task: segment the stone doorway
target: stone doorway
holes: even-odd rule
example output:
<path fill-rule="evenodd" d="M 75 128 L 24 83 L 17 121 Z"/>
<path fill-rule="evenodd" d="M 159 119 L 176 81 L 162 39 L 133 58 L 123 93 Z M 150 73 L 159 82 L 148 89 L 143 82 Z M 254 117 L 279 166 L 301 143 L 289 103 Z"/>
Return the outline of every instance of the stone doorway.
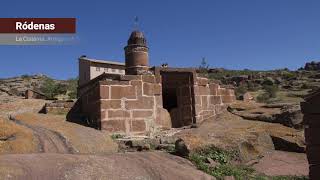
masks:
<path fill-rule="evenodd" d="M 193 124 L 195 119 L 194 102 L 193 74 L 190 72 L 170 72 L 162 71 L 161 73 L 160 71 L 162 82 L 163 108 L 167 109 L 170 114 L 173 129 L 176 128 Z"/>

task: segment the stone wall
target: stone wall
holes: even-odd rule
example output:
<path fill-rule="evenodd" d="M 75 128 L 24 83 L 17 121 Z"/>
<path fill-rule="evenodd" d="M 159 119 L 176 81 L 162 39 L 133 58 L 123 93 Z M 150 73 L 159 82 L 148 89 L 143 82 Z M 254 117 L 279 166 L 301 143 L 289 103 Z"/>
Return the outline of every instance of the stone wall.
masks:
<path fill-rule="evenodd" d="M 311 180 L 315 180 L 320 179 L 320 124 L 320 91 L 317 92 L 313 94 L 312 94 L 305 99 L 305 100 L 306 101 L 301 103 L 301 109 L 304 115 L 304 118 L 303 118 L 305 126 L 305 137 L 307 148 L 306 147 L 308 161 L 309 163 L 309 177 Z"/>
<path fill-rule="evenodd" d="M 157 104 L 161 103 L 157 97 L 160 97 L 161 93 L 161 86 L 162 85 L 155 83 L 155 77 L 151 76 L 127 75 L 122 77 L 122 79 L 118 81 L 101 81 L 100 84 L 101 92 L 104 92 L 101 98 L 101 129 L 113 132 L 121 132 L 125 131 L 126 134 L 134 133 L 135 134 L 140 134 L 149 133 L 151 129 L 155 126 L 153 121 L 156 117 L 156 112 Z"/>
<path fill-rule="evenodd" d="M 90 114 L 90 119 L 100 124 L 100 129 L 116 133 L 123 133 L 132 135 L 143 134 L 150 134 L 154 128 L 170 128 L 171 126 L 168 112 L 162 108 L 161 84 L 155 82 L 155 76 L 151 75 L 124 75 L 119 77 L 119 79 L 107 79 L 98 81 L 96 84 L 92 84 L 90 88 L 81 96 L 82 106 L 82 112 L 85 114 Z M 100 96 L 94 96 L 94 94 L 98 94 Z"/>
<path fill-rule="evenodd" d="M 86 116 L 86 121 L 93 127 L 110 132 L 129 135 L 151 135 L 159 129 L 167 129 L 173 127 L 180 127 L 202 122 L 212 117 L 226 109 L 226 105 L 235 101 L 234 90 L 222 88 L 217 84 L 211 83 L 205 78 L 197 77 L 196 73 L 184 70 L 180 72 L 166 72 L 162 74 L 158 73 L 154 75 L 109 75 L 105 74 L 91 81 L 77 90 L 80 95 L 81 113 Z"/>
<path fill-rule="evenodd" d="M 45 112 L 43 113 L 50 114 L 67 114 L 71 109 L 74 105 L 74 102 L 60 101 L 55 101 L 51 103 L 46 103 L 44 108 L 45 110 Z"/>
<path fill-rule="evenodd" d="M 226 109 L 226 105 L 231 103 L 235 101 L 236 100 L 234 92 L 234 90 L 232 89 L 221 88 L 218 84 L 212 83 L 211 84 L 207 78 L 205 78 L 197 77 L 194 86 L 195 106 L 195 110 L 196 122 L 199 123 L 203 122 L 205 120 L 209 119 L 225 110 Z"/>
<path fill-rule="evenodd" d="M 102 96 L 102 92 L 100 92 L 100 90 L 99 81 L 98 81 L 94 83 L 90 83 L 81 91 L 81 96 L 79 99 L 80 103 L 79 103 L 81 107 L 80 108 L 81 114 L 85 115 L 86 116 L 85 120 L 88 125 L 92 127 L 94 127 L 98 129 L 101 129 L 101 122 L 100 124 L 101 119 L 100 117 L 101 111 L 101 107 L 100 100 Z"/>
<path fill-rule="evenodd" d="M 25 99 L 47 99 L 47 97 L 43 94 L 39 92 L 32 90 L 29 89 L 25 91 Z"/>

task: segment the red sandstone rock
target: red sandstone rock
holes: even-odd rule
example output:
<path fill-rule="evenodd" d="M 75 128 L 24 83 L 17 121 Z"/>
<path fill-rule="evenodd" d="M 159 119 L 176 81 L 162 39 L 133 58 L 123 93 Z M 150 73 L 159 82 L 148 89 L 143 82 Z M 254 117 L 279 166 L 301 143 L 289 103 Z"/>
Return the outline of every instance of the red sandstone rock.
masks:
<path fill-rule="evenodd" d="M 211 176 L 204 173 L 196 169 L 188 160 L 175 156 L 159 152 L 152 152 L 150 153 L 128 153 L 107 155 L 103 156 L 85 155 L 57 154 L 32 154 L 4 155 L 0 156 L 0 177 L 10 178 L 19 180 L 44 179 L 58 180 L 62 179 L 77 180 L 98 179 L 121 180 L 141 179 L 164 180 L 171 180 L 175 179 L 184 180 L 211 180 L 216 179 Z"/>

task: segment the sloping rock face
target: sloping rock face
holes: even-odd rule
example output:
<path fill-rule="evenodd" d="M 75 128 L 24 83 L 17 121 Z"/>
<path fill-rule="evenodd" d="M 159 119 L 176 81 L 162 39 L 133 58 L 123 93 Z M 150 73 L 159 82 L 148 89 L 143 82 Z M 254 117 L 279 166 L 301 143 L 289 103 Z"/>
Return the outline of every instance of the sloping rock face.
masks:
<path fill-rule="evenodd" d="M 65 116 L 59 115 L 48 115 L 32 113 L 23 113 L 13 117 L 13 121 L 22 126 L 31 130 L 36 137 L 39 143 L 38 146 L 39 146 L 38 151 L 40 152 L 57 153 L 81 153 L 100 154 L 104 154 L 108 153 L 117 152 L 118 148 L 117 144 L 113 142 L 109 134 L 90 128 L 76 124 L 65 121 Z"/>
<path fill-rule="evenodd" d="M 62 179 L 77 180 L 100 179 L 117 180 L 146 179 L 158 180 L 156 179 L 167 180 L 177 179 L 184 180 L 212 180 L 214 178 L 196 169 L 189 161 L 179 157 L 159 152 L 152 152 L 148 153 L 135 153 L 115 154 L 103 156 L 85 155 L 55 154 L 32 154 L 10 155 L 0 155 L 0 177 L 11 179 L 25 180 L 34 179 Z"/>
<path fill-rule="evenodd" d="M 207 121 L 195 128 L 181 131 L 174 136 L 178 139 L 181 139 L 177 147 L 179 151 L 179 147 L 183 156 L 186 155 L 198 148 L 208 145 L 213 145 L 220 148 L 225 149 L 237 150 L 240 154 L 241 160 L 245 162 L 258 158 L 276 149 L 292 151 L 296 152 L 296 148 L 300 152 L 305 150 L 305 146 L 303 132 L 301 131 L 286 127 L 282 125 L 274 123 L 269 123 L 257 121 L 251 121 L 245 120 L 238 116 L 228 113 L 224 113 L 209 121 Z M 274 138 L 278 138 L 278 143 L 282 145 L 285 141 L 291 146 L 282 147 L 275 143 L 274 142 Z"/>
<path fill-rule="evenodd" d="M 1 97 L 0 100 L 0 118 L 7 119 L 10 115 L 14 115 L 27 112 L 32 112 L 36 113 L 40 111 L 44 105 L 46 103 L 51 101 L 42 100 L 38 99 L 24 99 L 13 96 L 10 96 L 10 98 L 13 98 L 13 102 L 1 103 Z"/>
<path fill-rule="evenodd" d="M 38 114 L 38 113 L 45 103 L 50 102 L 45 100 L 25 99 L 19 99 L 15 101 L 7 103 L 0 104 L 0 129 L 5 130 L 0 132 L 0 154 L 13 153 L 36 153 L 40 152 L 53 153 L 80 153 L 103 154 L 113 153 L 118 151 L 118 147 L 116 143 L 112 141 L 110 135 L 104 132 L 76 124 L 65 121 L 65 116 L 61 115 L 52 115 Z"/>
<path fill-rule="evenodd" d="M 301 153 L 286 152 L 280 151 L 275 151 L 269 154 L 268 154 L 261 159 L 260 160 L 257 164 L 253 165 L 253 168 L 259 172 L 263 173 L 269 176 L 308 176 L 308 171 L 309 173 L 307 159 L 305 154 Z"/>

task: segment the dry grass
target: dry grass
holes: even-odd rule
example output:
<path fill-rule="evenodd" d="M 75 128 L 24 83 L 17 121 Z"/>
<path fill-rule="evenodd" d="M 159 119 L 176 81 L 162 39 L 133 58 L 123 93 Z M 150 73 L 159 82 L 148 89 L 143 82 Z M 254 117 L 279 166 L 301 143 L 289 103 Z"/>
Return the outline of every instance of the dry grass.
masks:
<path fill-rule="evenodd" d="M 11 153 L 28 153 L 37 152 L 37 143 L 32 131 L 26 128 L 16 124 L 15 123 L 8 120 L 6 120 L 0 119 L 0 130 L 1 128 L 0 135 L 0 154 Z"/>

